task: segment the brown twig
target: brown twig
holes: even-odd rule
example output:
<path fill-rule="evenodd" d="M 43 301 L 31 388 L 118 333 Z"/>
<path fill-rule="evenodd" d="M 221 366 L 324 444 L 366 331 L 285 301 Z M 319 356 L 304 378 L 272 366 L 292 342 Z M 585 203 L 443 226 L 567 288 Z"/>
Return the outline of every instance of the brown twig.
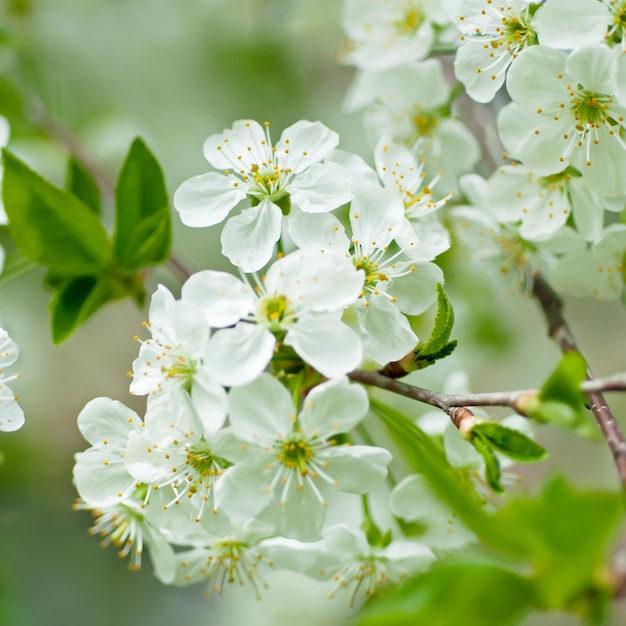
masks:
<path fill-rule="evenodd" d="M 590 409 L 602 431 L 613 457 L 622 486 L 623 490 L 626 491 L 626 438 L 620 428 L 603 395 L 602 390 L 586 391 L 589 402 Z M 539 303 L 548 325 L 548 334 L 559 346 L 563 352 L 572 351 L 579 351 L 562 313 L 563 304 L 560 298 L 545 281 L 542 276 L 538 275 L 534 277 L 532 292 Z M 589 369 L 587 369 L 587 381 L 593 381 L 594 377 Z"/>

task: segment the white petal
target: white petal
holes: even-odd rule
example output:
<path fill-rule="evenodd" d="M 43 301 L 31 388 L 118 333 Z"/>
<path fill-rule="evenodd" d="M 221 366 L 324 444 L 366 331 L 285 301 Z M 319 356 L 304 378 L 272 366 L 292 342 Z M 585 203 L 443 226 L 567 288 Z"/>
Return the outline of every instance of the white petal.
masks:
<path fill-rule="evenodd" d="M 19 353 L 17 345 L 9 336 L 6 330 L 0 327 L 0 367 L 3 368 L 12 364 L 17 360 Z"/>
<path fill-rule="evenodd" d="M 274 247 L 280 236 L 281 232 L 282 213 L 279 207 L 265 198 L 259 205 L 246 209 L 239 215 L 228 220 L 221 234 L 222 251 L 234 265 L 238 266 L 245 272 L 257 271 L 267 264 L 271 257 Z"/>
<path fill-rule="evenodd" d="M 219 169 L 239 169 L 243 166 L 246 171 L 250 171 L 252 163 L 260 166 L 264 163 L 272 163 L 271 147 L 266 140 L 265 132 L 259 123 L 254 120 L 246 119 L 236 121 L 231 129 L 227 129 L 220 133 L 210 136 L 205 142 L 203 149 L 204 156 L 210 164 Z"/>
<path fill-rule="evenodd" d="M 315 433 L 322 439 L 328 439 L 337 434 L 348 432 L 364 417 L 367 412 L 369 405 L 367 394 L 362 386 L 350 384 L 347 380 L 342 378 L 337 380 L 329 381 L 315 387 L 306 397 L 304 407 L 300 412 L 298 419 L 304 432 L 311 435 Z"/>
<path fill-rule="evenodd" d="M 314 163 L 318 162 L 325 158 L 339 143 L 339 137 L 337 133 L 329 129 L 323 123 L 300 120 L 284 130 L 279 141 L 276 145 L 276 155 L 281 165 L 290 168 L 292 172 L 297 174 L 304 171 Z"/>
<path fill-rule="evenodd" d="M 77 418 L 78 427 L 82 435 L 91 445 L 105 449 L 114 447 L 121 448 L 125 447 L 129 432 L 142 426 L 142 420 L 135 412 L 120 402 L 104 397 L 99 397 L 88 402 Z"/>
<path fill-rule="evenodd" d="M 276 341 L 272 333 L 263 326 L 246 323 L 240 323 L 233 328 L 224 329 L 215 333 L 209 342 L 209 349 L 211 356 L 206 365 L 212 377 L 224 386 L 236 386 L 246 384 L 257 378 L 266 367 L 271 359 Z"/>
<path fill-rule="evenodd" d="M 350 201 L 352 197 L 350 186 L 351 182 L 349 174 L 340 166 L 334 163 L 314 163 L 304 172 L 298 175 L 289 187 L 291 202 L 307 213 L 322 213 L 330 211 Z"/>
<path fill-rule="evenodd" d="M 339 446 L 327 449 L 315 456 L 319 461 L 324 463 L 324 470 L 332 479 L 336 481 L 335 486 L 338 490 L 354 493 L 362 494 L 373 490 L 382 482 L 387 474 L 387 466 L 393 457 L 386 449 L 370 446 L 355 445 L 351 446 Z"/>
<path fill-rule="evenodd" d="M 398 308 L 382 295 L 371 300 L 369 307 L 359 307 L 357 311 L 363 335 L 364 350 L 367 356 L 381 365 L 393 361 L 397 361 L 414 349 L 418 342 L 418 338 L 412 330 L 407 320 L 400 312 Z"/>
<path fill-rule="evenodd" d="M 334 378 L 342 376 L 356 368 L 360 364 L 362 357 L 362 351 L 360 339 L 353 330 L 339 320 L 332 316 L 321 314 L 316 316 L 310 315 L 301 317 L 298 322 L 291 325 L 283 343 L 293 347 L 299 356 L 323 375 L 329 378 Z"/>
<path fill-rule="evenodd" d="M 194 376 L 191 392 L 191 398 L 192 404 L 198 416 L 204 427 L 205 434 L 214 432 L 220 428 L 224 423 L 226 417 L 227 407 L 227 396 L 223 387 L 209 377 L 206 371 L 202 370 Z"/>
<path fill-rule="evenodd" d="M 245 386 L 233 388 L 229 395 L 229 414 L 234 433 L 241 439 L 262 445 L 286 437 L 291 431 L 295 414 L 290 394 L 285 387 L 269 374 L 262 374 L 257 380 Z"/>
<path fill-rule="evenodd" d="M 0 384 L 0 393 L 4 398 L 0 405 L 0 431 L 8 432 L 12 432 L 22 427 L 25 421 L 23 410 L 17 402 L 17 398 L 12 392 L 9 387 L 4 384 Z"/>
<path fill-rule="evenodd" d="M 234 186 L 232 179 L 222 174 L 212 172 L 193 177 L 182 183 L 175 192 L 173 200 L 174 208 L 179 212 L 181 220 L 185 225 L 193 227 L 207 227 L 220 223 L 237 204 L 246 197 L 246 190 L 241 186 Z"/>
<path fill-rule="evenodd" d="M 396 298 L 396 307 L 405 314 L 414 315 L 419 315 L 428 309 L 435 301 L 437 297 L 436 288 L 437 283 L 443 284 L 444 280 L 443 270 L 433 263 L 414 264 L 414 271 L 402 277 L 393 279 L 388 289 L 388 293 Z"/>
<path fill-rule="evenodd" d="M 250 287 L 237 278 L 228 273 L 209 270 L 194 273 L 182 287 L 182 299 L 191 303 L 203 311 L 207 322 L 210 326 L 219 328 L 233 325 L 252 311 L 256 305 L 258 299 Z"/>
<path fill-rule="evenodd" d="M 309 214 L 296 210 L 290 214 L 288 221 L 288 231 L 294 243 L 301 249 L 310 249 L 322 252 L 330 251 L 339 252 L 344 252 L 348 250 L 350 243 L 345 233 L 345 229 L 338 219 L 331 213 Z"/>

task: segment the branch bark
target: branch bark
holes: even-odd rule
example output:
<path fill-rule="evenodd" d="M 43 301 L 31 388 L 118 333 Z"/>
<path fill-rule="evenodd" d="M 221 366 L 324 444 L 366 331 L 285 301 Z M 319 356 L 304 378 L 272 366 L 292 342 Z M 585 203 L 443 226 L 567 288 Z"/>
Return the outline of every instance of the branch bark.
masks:
<path fill-rule="evenodd" d="M 623 490 L 626 491 L 626 439 L 606 401 L 601 390 L 586 391 L 591 411 L 600 427 L 611 452 Z M 562 313 L 563 304 L 560 298 L 540 275 L 536 275 L 533 281 L 532 293 L 540 305 L 548 326 L 548 334 L 559 346 L 563 352 L 570 351 L 579 351 Z M 591 371 L 587 368 L 587 381 L 595 381 Z"/>

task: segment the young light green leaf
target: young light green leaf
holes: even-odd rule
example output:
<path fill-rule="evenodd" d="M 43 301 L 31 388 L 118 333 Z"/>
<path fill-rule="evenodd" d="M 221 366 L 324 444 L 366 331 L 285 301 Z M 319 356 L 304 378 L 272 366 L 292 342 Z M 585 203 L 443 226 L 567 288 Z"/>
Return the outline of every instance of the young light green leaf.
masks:
<path fill-rule="evenodd" d="M 72 156 L 68 162 L 66 178 L 66 187 L 73 195 L 82 200 L 85 205 L 92 210 L 94 214 L 100 215 L 101 209 L 101 195 L 99 185 L 88 170 L 84 167 L 82 163 Z"/>
<path fill-rule="evenodd" d="M 114 238 L 114 246 L 117 263 L 122 267 L 133 270 L 144 266 L 163 262 L 168 258 L 171 242 L 171 223 L 168 199 L 163 174 L 157 161 L 141 139 L 137 137 L 132 144 L 118 178 L 116 193 L 116 222 Z"/>
<path fill-rule="evenodd" d="M 475 448 L 482 456 L 485 463 L 485 476 L 488 486 L 495 492 L 501 494 L 504 490 L 500 482 L 501 474 L 499 461 L 492 448 L 489 441 L 481 435 L 477 434 L 470 440 Z"/>
<path fill-rule="evenodd" d="M 9 119 L 12 124 L 25 118 L 25 108 L 23 98 L 19 92 L 7 78 L 0 76 L 0 114 Z"/>
<path fill-rule="evenodd" d="M 3 150 L 4 175 L 3 188 L 3 199 L 14 240 L 23 255 L 32 262 L 52 270 L 57 274 L 72 277 L 99 274 L 110 265 L 111 251 L 106 231 L 96 215 L 81 201 L 72 194 L 53 185 L 35 173 L 7 150 Z"/>
<path fill-rule="evenodd" d="M 436 361 L 450 355 L 456 347 L 457 343 L 456 341 L 449 342 L 449 338 L 454 324 L 454 312 L 449 300 L 441 284 L 437 284 L 437 311 L 432 331 L 428 340 L 417 347 L 414 361 L 418 369 L 422 369 L 431 365 Z"/>
<path fill-rule="evenodd" d="M 534 601 L 534 591 L 532 583 L 520 575 L 497 565 L 477 561 L 448 559 L 438 562 L 428 571 L 408 580 L 379 599 L 367 604 L 355 623 L 359 626 L 448 626 L 455 624 L 465 624 L 473 626 L 514 626 L 532 609 Z"/>
<path fill-rule="evenodd" d="M 543 460 L 549 455 L 544 448 L 522 433 L 518 431 L 493 422 L 484 422 L 475 425 L 470 432 L 477 435 L 488 441 L 491 446 L 501 453 L 515 460 L 525 462 L 534 462 Z"/>
<path fill-rule="evenodd" d="M 575 351 L 569 351 L 564 353 L 557 367 L 543 384 L 539 392 L 539 397 L 542 402 L 553 401 L 560 402 L 570 406 L 574 409 L 578 409 L 583 407 L 585 402 L 585 397 L 580 389 L 580 385 L 586 377 L 586 362 L 580 353 Z"/>

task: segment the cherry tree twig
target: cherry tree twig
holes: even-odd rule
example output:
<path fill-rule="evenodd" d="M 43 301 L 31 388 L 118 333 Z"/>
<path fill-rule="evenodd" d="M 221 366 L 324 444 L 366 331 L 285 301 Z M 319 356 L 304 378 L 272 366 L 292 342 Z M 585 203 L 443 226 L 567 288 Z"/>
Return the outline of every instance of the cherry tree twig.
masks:
<path fill-rule="evenodd" d="M 592 389 L 586 392 L 589 402 L 589 406 L 606 440 L 614 460 L 622 487 L 626 492 L 626 438 L 620 428 L 603 395 L 602 391 L 610 389 Z M 563 302 L 541 276 L 537 274 L 533 281 L 532 293 L 540 305 L 548 326 L 548 334 L 559 346 L 563 352 L 572 351 L 580 352 L 574 339 L 562 314 Z M 593 381 L 594 377 L 589 369 L 587 369 L 587 381 Z"/>

